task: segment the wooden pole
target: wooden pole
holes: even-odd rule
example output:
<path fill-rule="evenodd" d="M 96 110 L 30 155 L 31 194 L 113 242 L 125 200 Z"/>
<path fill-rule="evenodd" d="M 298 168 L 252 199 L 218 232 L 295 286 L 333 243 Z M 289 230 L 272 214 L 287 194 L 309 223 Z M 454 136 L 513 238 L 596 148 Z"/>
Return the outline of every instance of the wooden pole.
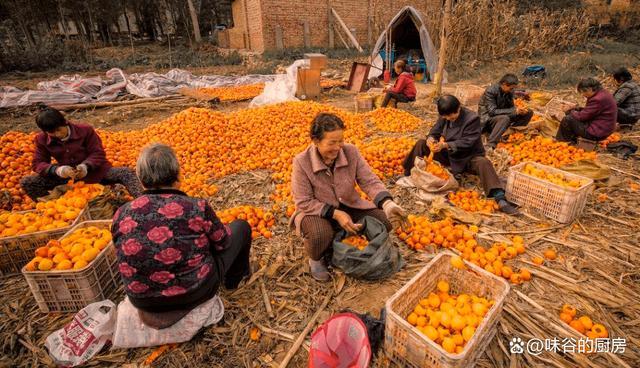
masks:
<path fill-rule="evenodd" d="M 326 296 L 323 302 L 318 310 L 314 314 L 311 318 L 302 332 L 298 337 L 290 349 L 281 363 L 280 362 L 279 368 L 286 368 L 291 360 L 294 356 L 304 341 L 306 337 L 309 332 L 314 326 L 316 321 L 319 317 L 322 312 L 327 306 L 332 296 L 332 292 L 329 292 Z"/>
<path fill-rule="evenodd" d="M 334 26 L 333 17 L 330 9 L 328 12 L 329 33 L 329 48 L 335 48 L 335 39 Z"/>
<path fill-rule="evenodd" d="M 310 35 L 309 22 L 305 20 L 303 23 L 303 41 L 304 47 L 308 49 L 309 48 L 311 47 L 310 42 Z"/>
<path fill-rule="evenodd" d="M 434 97 L 439 97 L 442 92 L 442 85 L 446 54 L 448 26 L 451 10 L 451 0 L 445 0 L 445 6 L 443 19 L 441 28 L 440 41 L 440 46 L 438 62 L 435 84 L 437 85 L 434 91 Z"/>
<path fill-rule="evenodd" d="M 340 17 L 334 9 L 332 8 L 331 10 L 333 15 L 343 29 L 349 39 L 354 46 L 359 52 L 363 52 L 363 50 L 347 26 Z"/>

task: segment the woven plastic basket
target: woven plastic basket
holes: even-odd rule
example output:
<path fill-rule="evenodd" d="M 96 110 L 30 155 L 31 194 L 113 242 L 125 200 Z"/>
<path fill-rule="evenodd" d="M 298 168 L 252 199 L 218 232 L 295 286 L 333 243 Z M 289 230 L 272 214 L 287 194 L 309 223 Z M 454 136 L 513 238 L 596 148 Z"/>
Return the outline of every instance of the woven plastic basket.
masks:
<path fill-rule="evenodd" d="M 465 262 L 469 270 L 460 270 L 451 265 L 452 254 L 444 251 L 438 255 L 386 302 L 386 319 L 384 347 L 387 358 L 399 366 L 415 368 L 428 367 L 471 367 L 489 344 L 496 333 L 496 326 L 501 314 L 504 301 L 511 287 L 505 280 L 494 275 L 473 264 Z M 422 298 L 435 289 L 439 280 L 445 280 L 449 282 L 452 294 L 469 293 L 495 301 L 490 309 L 463 350 L 460 354 L 450 354 L 437 344 L 425 336 L 405 319 Z"/>
<path fill-rule="evenodd" d="M 81 270 L 46 271 L 27 271 L 23 267 L 22 272 L 41 311 L 45 313 L 56 312 L 76 312 L 91 303 L 110 298 L 117 292 L 121 282 L 117 267 L 117 261 L 115 248 L 112 242 L 103 249 L 95 259 Z M 78 229 L 93 226 L 109 230 L 112 221 L 106 220 L 101 221 L 89 221 L 83 222 L 71 228 L 60 240 L 65 238 Z"/>
<path fill-rule="evenodd" d="M 28 263 L 34 256 L 34 252 L 38 247 L 43 246 L 51 239 L 56 239 L 63 235 L 72 227 L 80 222 L 90 220 L 89 209 L 85 207 L 71 225 L 66 227 L 10 237 L 0 238 L 0 276 L 19 273 L 22 267 Z"/>
<path fill-rule="evenodd" d="M 524 162 L 510 168 L 507 184 L 506 195 L 508 200 L 520 206 L 527 206 L 538 210 L 548 217 L 561 223 L 569 223 L 580 215 L 586 203 L 588 196 L 595 186 L 592 179 L 564 171 L 553 167 L 531 162 Z M 585 184 L 577 188 L 564 187 L 530 175 L 524 174 L 521 170 L 528 164 L 551 173 L 559 173 L 569 180 L 579 180 Z"/>

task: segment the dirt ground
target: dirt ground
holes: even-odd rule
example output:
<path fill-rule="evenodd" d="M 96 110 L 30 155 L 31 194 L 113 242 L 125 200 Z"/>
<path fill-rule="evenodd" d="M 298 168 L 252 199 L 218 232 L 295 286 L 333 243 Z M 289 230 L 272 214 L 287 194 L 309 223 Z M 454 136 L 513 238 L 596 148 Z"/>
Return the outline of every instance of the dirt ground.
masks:
<path fill-rule="evenodd" d="M 640 165 L 634 158 L 627 162 L 603 153 L 604 162 L 620 171 L 612 172 L 610 181 L 597 189 L 597 193 L 607 193 L 613 201 L 605 203 L 590 199 L 584 214 L 574 225 L 559 226 L 535 214 L 514 218 L 498 214 L 485 218 L 481 231 L 486 240 L 498 240 L 506 234 L 521 233 L 525 236 L 530 254 L 539 254 L 550 246 L 558 247 L 563 259 L 536 269 L 531 282 L 512 287 L 496 336 L 477 362 L 477 367 L 640 367 L 639 339 L 640 301 L 638 254 L 640 241 L 638 237 L 640 196 L 629 191 L 628 181 L 638 182 Z M 319 322 L 346 308 L 378 316 L 387 299 L 416 274 L 434 255 L 434 251 L 414 252 L 394 238 L 408 265 L 400 272 L 384 282 L 365 282 L 353 280 L 336 271 L 332 283 L 320 284 L 310 280 L 301 241 L 289 231 L 285 218 L 278 221 L 272 240 L 258 239 L 253 245 L 253 257 L 258 274 L 244 287 L 234 292 L 222 292 L 226 311 L 222 322 L 201 332 L 193 339 L 162 355 L 153 366 L 162 367 L 274 367 L 284 358 L 295 339 L 325 298 L 331 298 L 329 305 L 320 312 Z M 12 297 L 0 309 L 0 352 L 0 366 L 53 366 L 44 349 L 44 340 L 48 334 L 70 322 L 71 315 L 44 315 L 38 311 L 22 277 L 15 276 L 2 280 L 1 293 Z M 564 302 L 579 306 L 607 324 L 613 334 L 627 338 L 628 350 L 623 354 L 561 354 L 545 353 L 540 356 L 518 356 L 507 351 L 510 337 L 577 337 L 557 319 L 557 308 Z M 138 106 L 134 105 L 67 112 L 67 117 L 108 130 L 133 130 L 160 121 L 188 107 L 203 105 L 195 100 L 177 100 Z M 211 201 L 214 208 L 225 208 L 241 204 L 266 206 L 271 203 L 267 196 L 273 191 L 273 183 L 268 172 L 257 171 L 229 176 L 217 181 L 220 191 Z M 154 349 L 101 351 L 87 366 L 141 367 L 144 360 Z M 0 111 L 0 135 L 9 130 L 34 131 L 34 110 Z M 400 203 L 411 213 L 428 214 L 429 206 L 417 198 L 411 190 L 400 188 L 391 180 L 386 183 Z M 428 125 L 435 120 L 432 100 L 425 98 L 400 107 L 425 120 L 424 127 L 408 134 L 414 137 L 424 136 Z M 324 94 L 318 101 L 351 111 L 355 111 L 352 93 L 336 89 Z M 264 333 L 259 342 L 249 340 L 247 331 L 257 324 L 289 334 L 293 338 Z M 266 285 L 277 314 L 270 319 L 260 296 L 263 281 Z M 309 345 L 306 341 L 288 366 L 305 367 Z M 232 111 L 246 108 L 249 102 L 220 104 L 213 109 Z M 14 85 L 33 86 L 38 78 L 15 78 Z M 418 84 L 419 96 L 428 96 L 432 87 Z M 235 69 L 191 70 L 195 73 L 221 73 Z M 445 85 L 445 92 L 454 93 L 457 84 Z M 624 135 L 638 143 L 637 131 Z M 374 366 L 383 367 L 386 361 L 379 357 Z M 519 265 L 533 266 L 530 261 L 524 260 Z M 561 91 L 566 97 L 574 94 L 570 91 Z M 619 300 L 607 298 L 610 293 Z M 474 181 L 464 183 L 472 187 Z M 277 270 L 268 275 L 270 268 Z"/>

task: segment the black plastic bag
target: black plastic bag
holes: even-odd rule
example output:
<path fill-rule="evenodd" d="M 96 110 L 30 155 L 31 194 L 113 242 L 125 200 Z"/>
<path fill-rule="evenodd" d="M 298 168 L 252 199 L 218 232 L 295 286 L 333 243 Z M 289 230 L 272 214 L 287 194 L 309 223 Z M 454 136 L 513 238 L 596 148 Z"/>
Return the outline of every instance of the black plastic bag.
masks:
<path fill-rule="evenodd" d="M 638 150 L 638 146 L 630 142 L 626 141 L 618 141 L 620 142 L 609 143 L 607 146 L 607 151 L 612 153 L 625 160 L 631 155 L 632 155 Z"/>
<path fill-rule="evenodd" d="M 333 247 L 332 264 L 341 269 L 348 276 L 360 279 L 369 280 L 378 280 L 389 277 L 398 271 L 404 266 L 404 262 L 400 253 L 396 247 L 390 241 L 388 232 L 383 224 L 375 218 L 366 216 L 358 222 L 364 225 L 361 232 L 368 240 L 368 245 L 362 250 L 342 242 L 349 234 L 344 230 L 340 230 L 336 235 L 333 242 Z"/>

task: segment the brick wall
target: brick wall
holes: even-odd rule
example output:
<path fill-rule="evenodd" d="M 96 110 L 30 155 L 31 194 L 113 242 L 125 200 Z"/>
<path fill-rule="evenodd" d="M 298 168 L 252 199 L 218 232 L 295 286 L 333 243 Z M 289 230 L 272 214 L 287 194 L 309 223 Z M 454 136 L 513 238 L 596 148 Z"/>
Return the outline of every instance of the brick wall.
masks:
<path fill-rule="evenodd" d="M 278 24 L 283 30 L 283 47 L 304 47 L 303 30 L 305 20 L 309 23 L 311 47 L 329 47 L 328 15 L 330 7 L 333 7 L 345 23 L 349 29 L 355 29 L 355 37 L 363 47 L 368 43 L 368 17 L 372 18 L 371 35 L 371 43 L 375 43 L 381 31 L 402 7 L 409 5 L 413 6 L 424 14 L 427 22 L 439 2 L 438 0 L 419 1 L 395 0 L 326 0 L 304 1 L 278 0 L 262 0 L 264 49 L 276 48 L 275 29 Z M 336 33 L 334 41 L 336 47 L 344 47 Z M 434 32 L 437 26 L 428 27 L 430 32 Z M 349 42 L 345 36 L 345 42 Z"/>
<path fill-rule="evenodd" d="M 257 51 L 264 51 L 262 28 L 263 21 L 261 0 L 236 0 L 232 2 L 233 28 L 229 28 L 229 39 L 230 47 L 240 49 L 245 48 Z"/>

